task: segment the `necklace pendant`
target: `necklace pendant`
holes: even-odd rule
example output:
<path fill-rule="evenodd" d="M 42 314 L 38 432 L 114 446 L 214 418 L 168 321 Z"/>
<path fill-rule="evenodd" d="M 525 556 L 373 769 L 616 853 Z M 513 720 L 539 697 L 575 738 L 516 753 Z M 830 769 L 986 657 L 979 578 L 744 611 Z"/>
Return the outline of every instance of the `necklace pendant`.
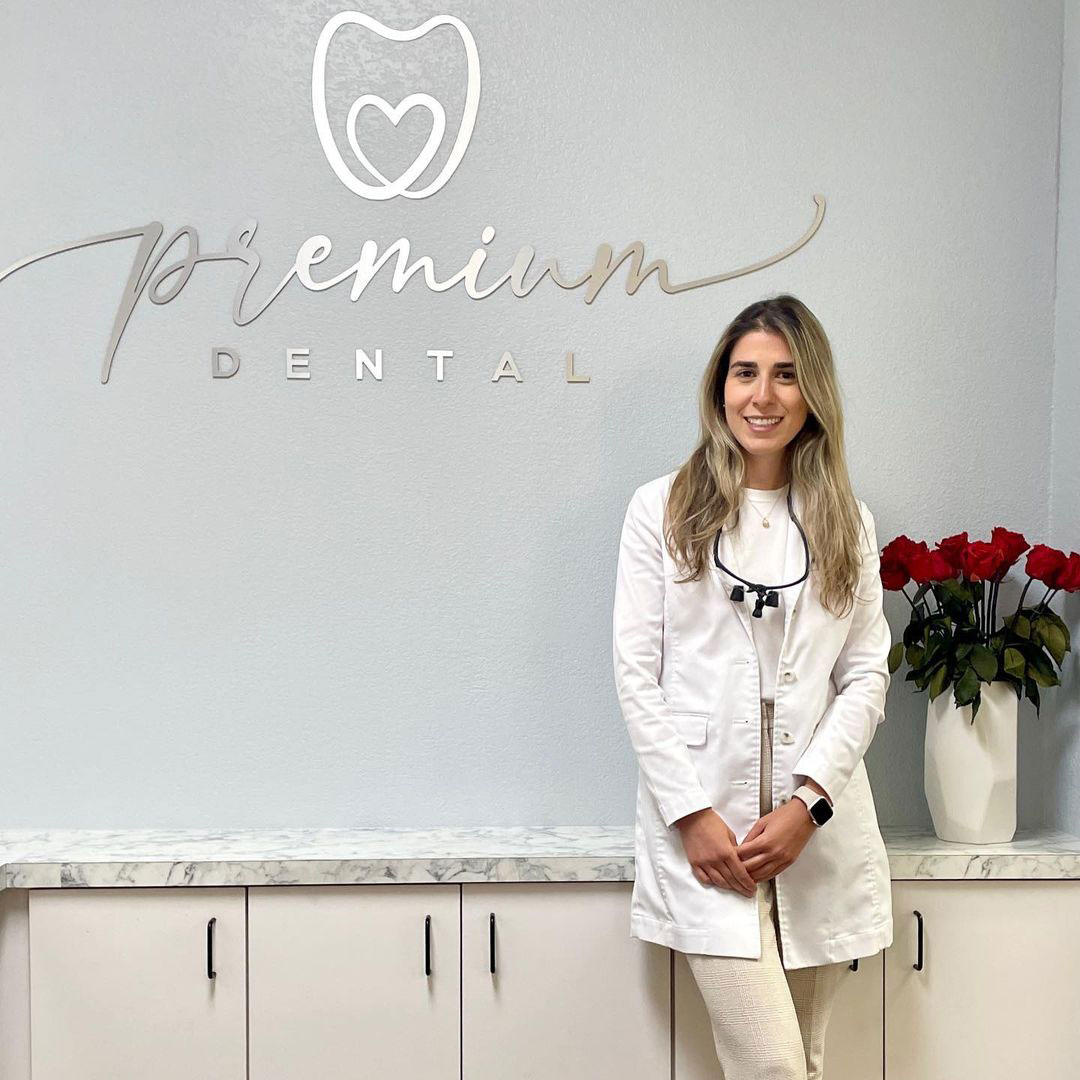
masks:
<path fill-rule="evenodd" d="M 770 528 L 769 522 L 767 518 L 763 518 L 763 522 L 762 523 L 764 528 Z"/>

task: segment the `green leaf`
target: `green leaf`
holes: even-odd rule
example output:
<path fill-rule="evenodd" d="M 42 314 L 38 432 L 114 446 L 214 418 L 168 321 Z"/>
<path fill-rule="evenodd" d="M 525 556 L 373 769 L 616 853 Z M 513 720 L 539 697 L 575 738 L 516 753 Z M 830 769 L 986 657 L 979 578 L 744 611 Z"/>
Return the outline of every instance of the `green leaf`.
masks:
<path fill-rule="evenodd" d="M 929 694 L 930 700 L 936 699 L 945 688 L 947 680 L 947 666 L 943 662 L 935 671 L 929 683 Z"/>
<path fill-rule="evenodd" d="M 998 663 L 997 656 L 989 649 L 983 645 L 977 644 L 973 646 L 971 657 L 971 665 L 981 680 L 988 683 L 993 681 L 998 673 Z"/>
<path fill-rule="evenodd" d="M 1040 650 L 1033 650 L 1028 659 L 1028 674 L 1041 686 L 1050 688 L 1061 684 L 1049 661 Z"/>
<path fill-rule="evenodd" d="M 949 638 L 934 634 L 926 651 L 923 662 L 929 664 L 939 659 L 943 659 L 948 653 L 950 642 Z"/>
<path fill-rule="evenodd" d="M 936 583 L 947 597 L 960 603 L 970 605 L 972 602 L 972 596 L 966 586 L 956 579 L 950 578 L 943 581 Z"/>
<path fill-rule="evenodd" d="M 1022 653 L 1018 649 L 1011 647 L 1005 648 L 1003 669 L 1008 673 L 1018 678 L 1023 679 L 1025 675 L 1026 662 Z"/>
<path fill-rule="evenodd" d="M 1048 619 L 1051 623 L 1059 629 L 1064 636 L 1066 647 L 1066 651 L 1071 651 L 1071 637 L 1069 627 L 1056 613 L 1051 610 L 1047 610 L 1044 615 L 1044 618 Z"/>
<path fill-rule="evenodd" d="M 981 690 L 977 690 L 972 701 L 972 711 L 971 718 L 969 722 L 972 726 L 974 724 L 981 702 Z"/>
<path fill-rule="evenodd" d="M 1040 696 L 1038 689 L 1032 679 L 1027 679 L 1025 685 L 1025 691 L 1026 695 L 1035 705 L 1038 717 L 1039 713 Z"/>
<path fill-rule="evenodd" d="M 904 653 L 904 646 L 903 642 L 896 642 L 890 649 L 888 656 L 888 669 L 890 674 L 895 673 L 901 665 Z"/>
<path fill-rule="evenodd" d="M 1047 648 L 1056 663 L 1061 667 L 1066 651 L 1066 638 L 1064 630 L 1053 621 L 1041 615 L 1035 619 L 1033 624 L 1034 630 L 1033 640 Z"/>
<path fill-rule="evenodd" d="M 1049 675 L 1032 666 L 1029 671 L 1033 680 L 1040 686 L 1047 688 L 1060 685 L 1060 680 L 1053 674 Z"/>
<path fill-rule="evenodd" d="M 956 683 L 956 701 L 959 706 L 970 704 L 979 692 L 980 682 L 978 675 L 972 667 L 967 666 L 962 672 Z"/>

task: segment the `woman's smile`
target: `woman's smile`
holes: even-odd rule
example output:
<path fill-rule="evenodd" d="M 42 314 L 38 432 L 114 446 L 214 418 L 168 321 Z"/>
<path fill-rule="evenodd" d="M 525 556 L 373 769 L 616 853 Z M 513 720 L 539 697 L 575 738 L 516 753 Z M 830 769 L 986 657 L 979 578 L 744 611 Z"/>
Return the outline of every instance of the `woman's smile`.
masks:
<path fill-rule="evenodd" d="M 781 418 L 770 418 L 768 421 L 746 418 L 746 421 L 751 430 L 758 434 L 768 434 L 779 425 Z"/>

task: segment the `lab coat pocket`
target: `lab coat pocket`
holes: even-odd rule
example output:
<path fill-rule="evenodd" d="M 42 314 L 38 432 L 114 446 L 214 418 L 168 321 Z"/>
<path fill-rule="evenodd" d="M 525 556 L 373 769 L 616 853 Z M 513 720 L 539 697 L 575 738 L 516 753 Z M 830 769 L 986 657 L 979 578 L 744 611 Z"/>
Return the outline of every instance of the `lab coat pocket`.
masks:
<path fill-rule="evenodd" d="M 707 731 L 710 715 L 706 713 L 678 711 L 672 710 L 673 721 L 677 731 L 687 746 L 697 746 L 704 745 L 707 740 Z"/>

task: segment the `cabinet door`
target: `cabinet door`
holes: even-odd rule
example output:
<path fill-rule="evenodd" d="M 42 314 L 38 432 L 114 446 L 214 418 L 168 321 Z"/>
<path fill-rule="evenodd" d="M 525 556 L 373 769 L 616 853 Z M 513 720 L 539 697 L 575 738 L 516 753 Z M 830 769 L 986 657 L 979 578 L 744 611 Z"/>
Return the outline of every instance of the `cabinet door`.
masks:
<path fill-rule="evenodd" d="M 463 1080 L 552 1080 L 670 1080 L 670 964 L 667 950 L 629 937 L 631 882 L 463 883 L 462 934 Z"/>
<path fill-rule="evenodd" d="M 244 1080 L 246 1064 L 245 1027 L 245 904 L 243 888 L 176 887 L 170 888 L 34 889 L 29 898 L 31 1051 L 33 1080 L 219 1080 Z"/>
<path fill-rule="evenodd" d="M 249 893 L 249 956 L 250 1080 L 310 1080 L 319 1076 L 341 1080 L 406 1077 L 410 1080 L 458 1080 L 460 1073 L 460 894 L 458 885 L 251 886 Z"/>
<path fill-rule="evenodd" d="M 823 1074 L 831 1080 L 881 1080 L 883 1073 L 883 952 L 860 959 L 856 970 L 845 969 L 827 1028 Z M 675 1043 L 675 1080 L 714 1080 L 720 1073 L 710 1021 L 700 991 L 683 954 L 674 950 Z"/>
<path fill-rule="evenodd" d="M 894 942 L 886 952 L 886 1074 L 897 1080 L 939 1080 L 943 1077 L 977 1076 L 980 1080 L 1015 1080 L 1020 1077 L 1060 1080 L 1076 1076 L 1080 1044 L 1080 882 L 1067 880 L 935 881 L 902 881 L 893 884 Z M 915 910 L 922 915 L 922 970 L 913 968 L 918 959 L 918 921 Z"/>

